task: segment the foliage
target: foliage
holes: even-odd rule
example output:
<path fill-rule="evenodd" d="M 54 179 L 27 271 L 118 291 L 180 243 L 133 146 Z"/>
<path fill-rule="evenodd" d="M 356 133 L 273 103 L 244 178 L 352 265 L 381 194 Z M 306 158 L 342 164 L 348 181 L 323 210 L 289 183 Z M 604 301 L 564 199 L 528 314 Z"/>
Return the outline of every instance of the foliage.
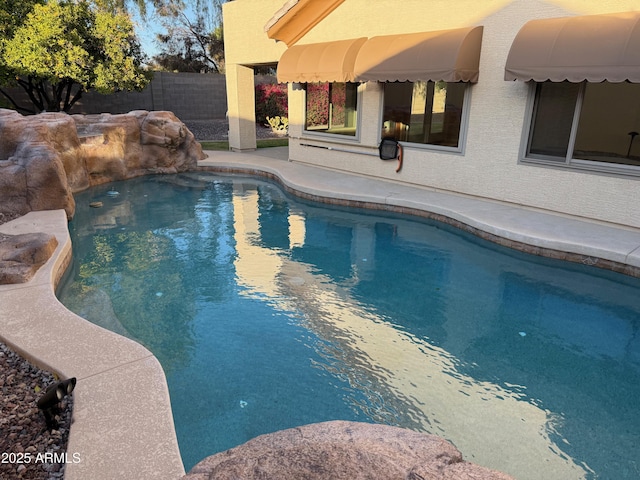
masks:
<path fill-rule="evenodd" d="M 186 4 L 179 0 L 165 0 L 164 5 L 156 8 L 160 23 L 167 32 L 156 35 L 156 40 L 162 51 L 153 57 L 154 66 L 171 71 L 197 72 L 204 73 L 214 72 L 219 73 L 224 70 L 224 50 L 222 20 L 222 5 L 228 0 L 213 0 L 213 2 L 202 0 L 193 0 L 189 2 L 193 8 L 186 9 Z"/>
<path fill-rule="evenodd" d="M 342 82 L 324 83 L 308 83 L 306 94 L 306 128 L 321 127 L 344 126 L 347 120 L 347 84 Z"/>
<path fill-rule="evenodd" d="M 179 14 L 179 16 L 173 19 L 171 24 L 165 24 L 168 33 L 157 35 L 157 39 L 163 48 L 162 52 L 152 58 L 155 64 L 165 70 L 169 71 L 207 73 L 213 72 L 220 73 L 224 60 L 224 49 L 222 27 L 218 28 L 211 33 L 207 33 L 205 21 L 201 14 L 197 14 L 195 20 L 191 20 L 185 14 Z"/>
<path fill-rule="evenodd" d="M 286 134 L 288 131 L 289 122 L 287 117 L 276 116 L 274 117 L 266 117 L 267 122 L 270 127 L 274 133 L 281 134 Z"/>
<path fill-rule="evenodd" d="M 31 108 L 17 104 L 5 90 L 0 89 L 0 93 L 11 102 L 14 108 L 29 113 L 37 113 L 43 111 L 68 111 L 82 96 L 83 92 L 93 89 L 104 94 L 122 90 L 141 90 L 148 82 L 141 69 L 142 56 L 130 17 L 121 9 L 113 7 L 113 0 L 51 0 L 45 3 L 34 1 L 31 10 L 21 19 L 16 18 L 15 23 L 6 29 L 7 34 L 0 42 L 0 85 L 7 86 L 18 85 L 26 91 L 32 104 Z M 1 15 L 10 14 L 11 0 L 0 3 Z"/>
<path fill-rule="evenodd" d="M 255 86 L 255 102 L 256 122 L 262 124 L 268 124 L 268 117 L 275 117 L 288 118 L 288 95 L 287 84 L 280 84 L 260 84 Z"/>
<path fill-rule="evenodd" d="M 152 67 L 156 70 L 172 72 L 210 73 L 213 70 L 211 66 L 198 58 L 199 55 L 195 54 L 190 50 L 189 45 L 186 45 L 187 49 L 185 53 L 170 53 L 164 52 L 153 57 Z"/>
<path fill-rule="evenodd" d="M 307 83 L 306 102 L 306 124 L 307 128 L 321 126 L 327 126 L 329 122 L 329 83 Z"/>
<path fill-rule="evenodd" d="M 28 14 L 36 4 L 43 4 L 46 0 L 0 0 L 0 84 L 5 84 L 13 78 L 12 72 L 7 69 L 2 60 L 3 56 L 5 39 L 13 37 L 15 30 L 22 25 Z"/>
<path fill-rule="evenodd" d="M 45 0 L 0 0 L 0 38 L 6 38 L 12 36 L 15 29 L 21 25 L 29 12 L 33 9 L 34 5 L 45 3 Z"/>
<path fill-rule="evenodd" d="M 333 83 L 330 88 L 332 125 L 344 125 L 346 120 L 346 112 L 345 108 L 346 104 L 346 83 Z"/>

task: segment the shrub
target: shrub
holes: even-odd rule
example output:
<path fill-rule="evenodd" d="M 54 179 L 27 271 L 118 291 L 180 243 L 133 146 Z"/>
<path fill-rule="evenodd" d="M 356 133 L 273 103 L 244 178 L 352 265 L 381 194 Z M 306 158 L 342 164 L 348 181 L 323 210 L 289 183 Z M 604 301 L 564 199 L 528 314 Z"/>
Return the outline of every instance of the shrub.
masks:
<path fill-rule="evenodd" d="M 331 90 L 331 99 L 330 99 L 332 107 L 331 114 L 332 112 L 332 125 L 344 125 L 346 120 L 346 112 L 345 108 L 346 102 L 346 83 L 333 83 Z"/>
<path fill-rule="evenodd" d="M 282 135 L 287 134 L 288 130 L 288 117 L 283 117 L 277 116 L 275 117 L 266 117 L 267 121 L 273 132 Z"/>
<path fill-rule="evenodd" d="M 288 118 L 288 99 L 287 84 L 260 84 L 255 86 L 256 112 L 256 122 L 262 124 L 268 125 L 268 117 L 281 117 Z"/>
<path fill-rule="evenodd" d="M 322 126 L 328 126 L 329 104 L 329 83 L 311 83 L 307 85 L 306 124 L 306 128 Z"/>

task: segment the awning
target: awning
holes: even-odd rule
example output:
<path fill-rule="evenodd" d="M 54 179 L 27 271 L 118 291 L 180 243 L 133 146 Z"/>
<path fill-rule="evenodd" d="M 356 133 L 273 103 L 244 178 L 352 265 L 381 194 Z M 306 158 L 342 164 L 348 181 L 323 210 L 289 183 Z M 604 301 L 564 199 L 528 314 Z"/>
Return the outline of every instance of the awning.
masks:
<path fill-rule="evenodd" d="M 292 82 L 351 82 L 355 81 L 353 68 L 356 57 L 361 47 L 367 39 L 363 37 L 354 39 L 303 45 L 295 45 L 287 49 L 283 54 L 278 64 L 277 75 L 278 81 L 283 83 Z"/>
<path fill-rule="evenodd" d="M 640 82 L 640 11 L 626 13 L 582 16 L 536 20 L 530 21 L 523 26 L 514 40 L 507 59 L 505 70 L 505 80 L 541 81 L 600 82 Z"/>
<path fill-rule="evenodd" d="M 478 82 L 479 64 L 483 26 L 440 31 L 371 37 L 361 48 L 355 63 L 355 76 L 357 81 L 417 81 Z"/>

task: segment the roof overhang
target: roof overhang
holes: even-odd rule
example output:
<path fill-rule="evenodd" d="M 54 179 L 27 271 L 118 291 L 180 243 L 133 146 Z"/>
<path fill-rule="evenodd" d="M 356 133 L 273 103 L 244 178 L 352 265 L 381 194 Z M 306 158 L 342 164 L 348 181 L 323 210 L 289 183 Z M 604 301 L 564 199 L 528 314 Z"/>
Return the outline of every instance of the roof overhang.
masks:
<path fill-rule="evenodd" d="M 265 26 L 265 30 L 269 38 L 284 42 L 288 46 L 292 46 L 309 31 L 340 5 L 345 0 L 288 0 L 281 9 L 278 10 Z"/>
<path fill-rule="evenodd" d="M 640 83 L 640 12 L 627 12 L 625 13 L 581 16 L 534 20 L 530 21 L 523 26 L 513 41 L 505 67 L 505 80 L 538 81 L 603 82 L 628 82 Z"/>

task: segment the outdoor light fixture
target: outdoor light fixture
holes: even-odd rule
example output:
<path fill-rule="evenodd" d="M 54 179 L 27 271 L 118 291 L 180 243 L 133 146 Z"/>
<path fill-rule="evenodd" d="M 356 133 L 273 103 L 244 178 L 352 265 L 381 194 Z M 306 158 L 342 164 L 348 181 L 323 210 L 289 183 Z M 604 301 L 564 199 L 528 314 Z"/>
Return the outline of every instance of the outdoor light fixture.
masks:
<path fill-rule="evenodd" d="M 73 377 L 66 380 L 60 381 L 48 387 L 43 395 L 38 399 L 37 404 L 38 407 L 44 414 L 47 426 L 50 430 L 56 427 L 55 416 L 59 411 L 59 404 L 66 396 L 71 394 L 75 387 L 77 378 Z"/>

